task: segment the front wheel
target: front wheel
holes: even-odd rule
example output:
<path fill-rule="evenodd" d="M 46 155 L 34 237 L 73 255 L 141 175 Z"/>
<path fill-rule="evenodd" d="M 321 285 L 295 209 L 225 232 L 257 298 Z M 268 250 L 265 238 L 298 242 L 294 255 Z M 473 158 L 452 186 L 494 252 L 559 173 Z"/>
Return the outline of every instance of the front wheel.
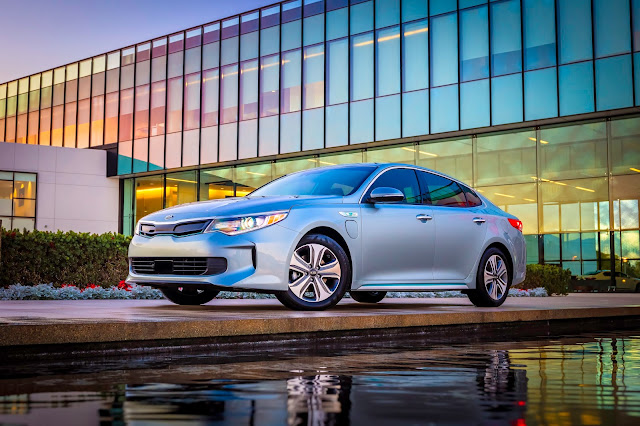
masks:
<path fill-rule="evenodd" d="M 296 310 L 323 310 L 334 306 L 341 300 L 351 283 L 351 269 L 348 257 L 344 249 L 334 240 L 328 236 L 317 234 L 311 234 L 302 238 L 291 257 L 288 274 L 288 290 L 275 294 L 279 301 L 286 307 Z"/>
<path fill-rule="evenodd" d="M 350 294 L 351 298 L 360 303 L 377 303 L 384 299 L 387 292 L 381 291 L 351 291 Z"/>
<path fill-rule="evenodd" d="M 200 305 L 208 303 L 218 295 L 219 291 L 209 288 L 179 287 L 172 287 L 170 288 L 161 288 L 160 290 L 167 299 L 179 305 Z"/>
<path fill-rule="evenodd" d="M 506 299 L 511 284 L 512 276 L 504 253 L 500 250 L 496 248 L 489 248 L 483 255 L 479 264 L 478 271 L 476 278 L 476 289 L 467 291 L 467 295 L 472 303 L 478 307 L 497 307 L 503 304 Z"/>

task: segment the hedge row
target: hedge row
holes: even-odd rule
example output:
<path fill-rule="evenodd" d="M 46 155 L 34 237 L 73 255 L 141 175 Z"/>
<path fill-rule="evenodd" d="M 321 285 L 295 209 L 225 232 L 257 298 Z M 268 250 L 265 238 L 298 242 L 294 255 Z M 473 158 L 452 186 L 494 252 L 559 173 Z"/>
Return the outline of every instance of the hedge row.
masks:
<path fill-rule="evenodd" d="M 57 287 L 66 284 L 82 286 L 92 283 L 106 288 L 116 285 L 127 276 L 128 270 L 127 251 L 131 238 L 120 234 L 108 233 L 100 235 L 86 233 L 27 231 L 23 232 L 9 231 L 1 229 L 0 262 L 0 286 L 6 287 L 13 284 L 32 285 L 50 283 Z"/>
<path fill-rule="evenodd" d="M 569 291 L 569 287 L 571 280 L 571 273 L 569 269 L 563 269 L 555 265 L 550 265 L 530 264 L 526 266 L 526 278 L 524 282 L 513 287 L 527 290 L 544 287 L 549 295 L 567 295 Z"/>

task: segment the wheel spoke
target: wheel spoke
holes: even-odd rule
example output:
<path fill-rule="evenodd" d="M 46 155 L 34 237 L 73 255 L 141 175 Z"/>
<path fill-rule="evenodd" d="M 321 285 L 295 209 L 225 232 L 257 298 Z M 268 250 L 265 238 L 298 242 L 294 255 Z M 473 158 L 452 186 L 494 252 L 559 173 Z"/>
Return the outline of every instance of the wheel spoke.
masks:
<path fill-rule="evenodd" d="M 302 273 L 303 275 L 307 273 L 311 269 L 311 265 L 304 260 L 298 253 L 297 251 L 293 254 L 290 265 L 290 269 Z"/>
<path fill-rule="evenodd" d="M 303 295 L 308 290 L 309 286 L 313 284 L 313 279 L 309 277 L 303 276 L 297 280 L 293 283 L 290 283 L 289 286 L 290 290 L 300 299 L 304 299 Z"/>
<path fill-rule="evenodd" d="M 341 271 L 339 263 L 337 259 L 336 259 L 331 262 L 321 266 L 318 270 L 319 275 L 323 278 L 331 279 L 330 278 L 340 279 Z"/>
<path fill-rule="evenodd" d="M 494 300 L 498 300 L 497 289 L 496 281 L 492 281 L 492 285 L 490 295 Z"/>
<path fill-rule="evenodd" d="M 500 278 L 507 273 L 507 269 L 505 263 L 502 259 L 499 258 L 498 263 L 498 267 L 496 273 L 496 277 L 500 277 Z"/>
<path fill-rule="evenodd" d="M 315 295 L 316 301 L 321 301 L 326 299 L 332 295 L 333 293 L 322 280 L 321 278 L 316 276 L 313 281 L 314 291 L 315 289 Z"/>
<path fill-rule="evenodd" d="M 507 287 L 507 283 L 501 279 L 499 277 L 496 281 L 496 283 L 499 288 L 500 297 L 502 297 L 506 291 Z"/>
<path fill-rule="evenodd" d="M 310 257 L 311 267 L 318 269 L 320 265 L 327 248 L 321 245 L 317 244 L 309 244 L 310 250 Z"/>

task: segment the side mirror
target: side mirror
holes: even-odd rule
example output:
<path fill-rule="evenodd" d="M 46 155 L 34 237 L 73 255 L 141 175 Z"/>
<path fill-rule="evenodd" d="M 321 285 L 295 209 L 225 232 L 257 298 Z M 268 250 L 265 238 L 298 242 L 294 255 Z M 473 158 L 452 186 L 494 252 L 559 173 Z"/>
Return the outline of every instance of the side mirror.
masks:
<path fill-rule="evenodd" d="M 378 187 L 373 190 L 370 195 L 368 202 L 373 203 L 385 203 L 400 202 L 404 200 L 405 198 L 404 194 L 399 190 L 394 188 L 388 187 Z"/>

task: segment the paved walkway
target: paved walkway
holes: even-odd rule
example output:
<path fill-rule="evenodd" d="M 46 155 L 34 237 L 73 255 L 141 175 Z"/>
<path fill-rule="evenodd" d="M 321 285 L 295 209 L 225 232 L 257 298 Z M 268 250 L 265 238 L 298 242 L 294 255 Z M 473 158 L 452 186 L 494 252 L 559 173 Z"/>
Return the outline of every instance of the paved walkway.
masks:
<path fill-rule="evenodd" d="M 501 308 L 474 308 L 467 299 L 387 299 L 376 305 L 362 304 L 346 299 L 333 309 L 321 312 L 294 312 L 283 307 L 275 300 L 215 300 L 204 306 L 179 306 L 163 300 L 9 301 L 0 301 L 0 346 L 112 342 L 245 336 L 248 341 L 253 336 L 336 331 L 438 326 L 454 324 L 509 323 L 518 321 L 557 320 L 605 317 L 640 316 L 640 294 L 572 294 L 566 297 L 526 298 L 509 298 Z"/>

